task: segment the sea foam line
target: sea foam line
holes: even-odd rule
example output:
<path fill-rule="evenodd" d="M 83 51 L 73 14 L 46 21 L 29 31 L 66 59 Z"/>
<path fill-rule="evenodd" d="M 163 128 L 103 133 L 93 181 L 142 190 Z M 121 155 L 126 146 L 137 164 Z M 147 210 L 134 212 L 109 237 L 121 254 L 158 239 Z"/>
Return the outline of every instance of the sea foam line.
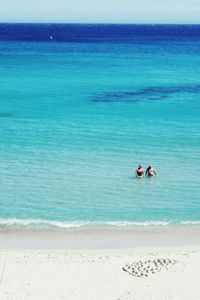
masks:
<path fill-rule="evenodd" d="M 2 219 L 4 218 L 0 219 L 0 227 L 2 228 L 6 227 L 17 228 L 60 228 L 72 229 L 74 228 L 95 227 L 99 227 L 128 228 L 140 226 L 142 227 L 155 226 L 180 225 L 200 225 L 200 221 L 182 221 L 178 223 L 179 222 L 165 221 L 153 221 L 155 220 L 141 222 L 127 221 L 56 221 L 40 219 L 20 219 L 14 218 Z"/>

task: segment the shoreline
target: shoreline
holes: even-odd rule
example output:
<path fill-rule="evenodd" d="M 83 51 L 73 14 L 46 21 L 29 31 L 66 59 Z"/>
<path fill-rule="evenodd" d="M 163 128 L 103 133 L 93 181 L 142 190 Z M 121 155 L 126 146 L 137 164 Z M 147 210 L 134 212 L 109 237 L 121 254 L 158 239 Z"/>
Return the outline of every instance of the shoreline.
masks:
<path fill-rule="evenodd" d="M 193 225 L 187 226 L 169 225 L 171 226 L 156 226 L 124 228 L 122 227 L 115 228 L 107 227 L 92 227 L 71 229 L 64 229 L 58 228 L 54 229 L 28 228 L 0 228 L 0 249 L 123 249 L 141 247 L 171 247 L 193 245 L 200 245 L 200 226 Z"/>

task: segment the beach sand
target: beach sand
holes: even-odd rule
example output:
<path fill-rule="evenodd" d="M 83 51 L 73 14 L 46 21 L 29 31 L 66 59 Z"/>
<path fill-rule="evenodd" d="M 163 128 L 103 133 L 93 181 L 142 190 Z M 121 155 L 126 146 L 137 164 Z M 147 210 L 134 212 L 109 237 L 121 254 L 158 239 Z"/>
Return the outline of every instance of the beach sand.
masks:
<path fill-rule="evenodd" d="M 80 299 L 95 300 L 99 299 L 104 300 L 140 300 L 144 299 L 163 300 L 169 299 L 200 300 L 200 234 L 200 227 L 186 227 L 185 228 L 151 229 L 118 230 L 110 229 L 56 231 L 4 230 L 0 231 L 0 300 L 24 300 L 28 299 L 41 300 Z M 147 276 L 142 276 L 138 269 L 142 264 L 147 271 Z M 132 275 L 132 268 L 140 273 Z M 158 258 L 162 264 L 160 268 Z M 140 266 L 136 265 L 140 261 Z"/>

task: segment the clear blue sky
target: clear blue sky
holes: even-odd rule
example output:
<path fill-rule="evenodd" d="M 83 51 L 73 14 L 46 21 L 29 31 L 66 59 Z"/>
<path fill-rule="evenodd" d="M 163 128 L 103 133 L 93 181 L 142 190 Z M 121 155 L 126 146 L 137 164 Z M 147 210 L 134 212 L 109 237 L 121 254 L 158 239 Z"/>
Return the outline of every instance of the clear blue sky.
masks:
<path fill-rule="evenodd" d="M 101 22 L 120 23 L 200 23 L 200 0 L 119 0 L 0 0 L 0 22 L 68 22 L 88 22 L 97 23 Z"/>

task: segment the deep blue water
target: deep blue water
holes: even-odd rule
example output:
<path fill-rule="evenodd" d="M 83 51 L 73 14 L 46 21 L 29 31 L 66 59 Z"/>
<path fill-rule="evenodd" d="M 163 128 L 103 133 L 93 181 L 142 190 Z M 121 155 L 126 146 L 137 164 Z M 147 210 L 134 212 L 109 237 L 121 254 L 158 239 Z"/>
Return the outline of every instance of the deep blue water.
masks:
<path fill-rule="evenodd" d="M 90 222 L 105 224 L 160 224 L 192 222 L 200 222 L 200 133 L 199 101 L 200 97 L 200 26 L 150 25 L 124 25 L 0 24 L 0 172 L 0 224 L 50 224 L 60 226 L 73 226 Z M 152 178 L 135 179 L 134 171 L 139 162 L 145 167 L 152 162 L 159 176 Z"/>
<path fill-rule="evenodd" d="M 124 25 L 118 24 L 19 24 L 21 23 L 12 24 L 0 23 L 0 40 L 23 41 L 45 41 L 78 42 L 86 42 L 117 43 L 115 42 L 124 43 L 148 43 L 154 41 L 171 41 L 186 40 L 198 40 L 200 37 L 200 25 L 147 25 L 132 25 L 128 24 Z"/>

